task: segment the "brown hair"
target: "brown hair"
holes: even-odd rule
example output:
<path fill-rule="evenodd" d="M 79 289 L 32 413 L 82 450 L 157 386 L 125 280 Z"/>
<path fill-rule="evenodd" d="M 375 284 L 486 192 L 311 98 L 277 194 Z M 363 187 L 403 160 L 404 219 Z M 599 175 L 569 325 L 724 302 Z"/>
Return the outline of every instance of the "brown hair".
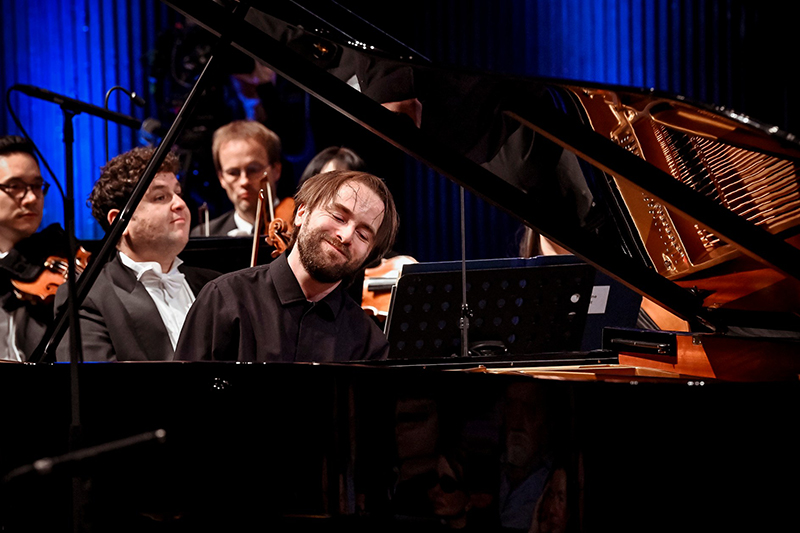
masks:
<path fill-rule="evenodd" d="M 110 210 L 115 209 L 122 210 L 126 205 L 147 165 L 155 152 L 155 148 L 149 147 L 138 147 L 112 158 L 101 170 L 101 175 L 94 186 L 88 200 L 92 213 L 95 218 L 106 231 L 110 228 L 107 217 Z M 173 152 L 168 152 L 157 173 L 169 172 L 177 173 L 180 164 L 177 157 Z"/>
<path fill-rule="evenodd" d="M 259 122 L 250 120 L 237 120 L 229 123 L 217 129 L 214 133 L 212 139 L 212 155 L 215 168 L 218 173 L 222 171 L 221 165 L 219 159 L 219 153 L 222 145 L 227 142 L 233 140 L 245 140 L 252 139 L 256 141 L 264 147 L 266 151 L 269 164 L 273 165 L 281 161 L 281 141 L 277 134 L 267 128 Z"/>
<path fill-rule="evenodd" d="M 365 185 L 378 195 L 384 206 L 384 214 L 383 219 L 376 233 L 373 246 L 363 265 L 368 265 L 381 258 L 390 250 L 394 243 L 399 225 L 399 219 L 392 195 L 383 180 L 366 172 L 346 170 L 338 170 L 316 175 L 306 180 L 294 197 L 295 203 L 295 216 L 301 204 L 309 212 L 320 206 L 325 206 L 332 202 L 341 186 L 348 182 L 355 182 Z M 296 239 L 298 228 L 294 229 L 291 245 Z"/>

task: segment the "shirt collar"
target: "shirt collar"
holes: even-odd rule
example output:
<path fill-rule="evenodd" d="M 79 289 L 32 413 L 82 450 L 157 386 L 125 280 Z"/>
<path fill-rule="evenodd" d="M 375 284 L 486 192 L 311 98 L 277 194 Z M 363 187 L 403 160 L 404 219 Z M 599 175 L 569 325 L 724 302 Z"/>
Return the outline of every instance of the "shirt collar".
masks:
<path fill-rule="evenodd" d="M 120 251 L 119 254 L 121 263 L 135 272 L 137 280 L 141 279 L 142 275 L 149 271 L 153 271 L 157 274 L 163 274 L 161 266 L 158 262 L 152 262 L 148 261 L 142 262 L 138 262 L 132 259 L 124 253 Z M 176 257 L 172 264 L 172 268 L 165 274 L 170 274 L 176 272 L 178 268 L 183 262 L 180 258 Z"/>
<path fill-rule="evenodd" d="M 239 212 L 234 212 L 234 221 L 236 225 L 236 229 L 244 234 L 253 234 L 253 225 L 242 218 L 238 213 Z"/>
<path fill-rule="evenodd" d="M 310 304 L 306 298 L 297 280 L 288 263 L 287 255 L 287 251 L 270 263 L 270 273 L 274 280 L 277 293 L 282 306 L 286 306 L 299 303 L 306 304 Z M 345 293 L 341 283 L 337 287 L 322 299 L 316 303 L 317 306 L 322 305 L 322 309 L 327 309 L 332 318 L 336 318 L 343 308 Z"/>

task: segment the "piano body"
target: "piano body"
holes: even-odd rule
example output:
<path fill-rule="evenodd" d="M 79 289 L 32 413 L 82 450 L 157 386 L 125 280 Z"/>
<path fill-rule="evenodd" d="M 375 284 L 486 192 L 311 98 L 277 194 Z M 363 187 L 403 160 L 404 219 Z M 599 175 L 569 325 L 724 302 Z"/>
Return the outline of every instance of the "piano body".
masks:
<path fill-rule="evenodd" d="M 793 136 L 734 113 L 656 92 L 553 80 L 518 79 L 440 67 L 370 46 L 316 20 L 292 2 L 258 2 L 232 34 L 233 44 L 384 139 L 573 252 L 591 266 L 622 283 L 686 324 L 685 330 L 609 330 L 603 349 L 583 354 L 583 365 L 560 353 L 435 360 L 398 360 L 358 365 L 170 363 L 80 365 L 79 425 L 69 407 L 75 400 L 67 365 L 3 365 L 0 399 L 9 407 L 3 417 L 4 524 L 9 532 L 65 527 L 71 520 L 97 531 L 275 530 L 280 531 L 376 530 L 575 531 L 782 526 L 792 519 L 800 465 L 795 448 L 797 422 L 800 253 L 796 247 L 800 209 L 797 173 L 800 145 Z M 230 16 L 222 3 L 172 0 L 165 2 L 218 35 Z M 75 458 L 76 442 L 87 449 L 163 427 L 165 443 L 151 441 Z M 383 107 L 397 101 L 419 111 L 420 122 Z M 60 457 L 52 471 L 32 468 L 41 457 Z"/>

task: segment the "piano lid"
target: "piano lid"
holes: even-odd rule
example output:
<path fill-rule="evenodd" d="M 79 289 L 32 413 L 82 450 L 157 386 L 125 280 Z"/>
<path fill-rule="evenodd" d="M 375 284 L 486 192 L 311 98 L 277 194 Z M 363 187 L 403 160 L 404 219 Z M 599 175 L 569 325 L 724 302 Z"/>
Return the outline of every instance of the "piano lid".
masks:
<path fill-rule="evenodd" d="M 356 19 L 325 19 L 290 1 L 254 1 L 244 23 L 233 34 L 234 45 L 379 136 L 480 197 L 501 208 L 591 264 L 683 318 L 713 330 L 725 330 L 729 325 L 767 327 L 800 331 L 800 251 L 795 247 L 800 221 L 800 193 L 797 176 L 800 146 L 794 136 L 726 110 L 649 90 L 557 80 L 514 77 L 434 65 L 395 40 Z M 163 0 L 216 35 L 220 33 L 229 10 L 212 0 Z"/>

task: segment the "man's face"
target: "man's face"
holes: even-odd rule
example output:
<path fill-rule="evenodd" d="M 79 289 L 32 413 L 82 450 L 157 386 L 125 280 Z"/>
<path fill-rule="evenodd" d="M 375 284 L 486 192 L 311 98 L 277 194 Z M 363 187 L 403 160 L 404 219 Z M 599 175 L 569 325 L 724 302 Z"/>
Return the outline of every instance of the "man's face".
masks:
<path fill-rule="evenodd" d="M 133 251 L 143 256 L 152 257 L 156 255 L 177 255 L 184 248 L 188 241 L 191 218 L 189 211 L 181 195 L 181 187 L 174 173 L 158 173 L 151 183 L 145 195 L 137 207 L 123 234 L 127 244 Z"/>
<path fill-rule="evenodd" d="M 274 185 L 280 177 L 281 167 L 280 162 L 269 162 L 266 148 L 253 139 L 234 139 L 221 144 L 219 151 L 219 161 L 221 170 L 218 174 L 220 182 L 239 215 L 250 221 L 255 218 L 260 180 L 263 176 L 264 170 L 268 172 L 269 181 Z"/>
<path fill-rule="evenodd" d="M 363 264 L 373 247 L 376 235 L 384 217 L 384 205 L 376 193 L 361 183 L 351 181 L 345 183 L 340 187 L 331 203 L 327 205 L 320 205 L 309 213 L 303 205 L 298 208 L 295 224 L 298 228 L 297 244 L 300 261 L 312 278 L 324 283 L 333 283 L 356 272 Z"/>
<path fill-rule="evenodd" d="M 0 156 L 0 185 L 23 187 L 30 186 L 22 196 L 16 195 L 11 191 L 0 190 L 0 247 L 5 247 L 9 249 L 21 240 L 35 233 L 42 220 L 44 198 L 41 192 L 43 180 L 38 165 L 33 157 L 24 153 L 14 153 L 8 155 Z"/>

